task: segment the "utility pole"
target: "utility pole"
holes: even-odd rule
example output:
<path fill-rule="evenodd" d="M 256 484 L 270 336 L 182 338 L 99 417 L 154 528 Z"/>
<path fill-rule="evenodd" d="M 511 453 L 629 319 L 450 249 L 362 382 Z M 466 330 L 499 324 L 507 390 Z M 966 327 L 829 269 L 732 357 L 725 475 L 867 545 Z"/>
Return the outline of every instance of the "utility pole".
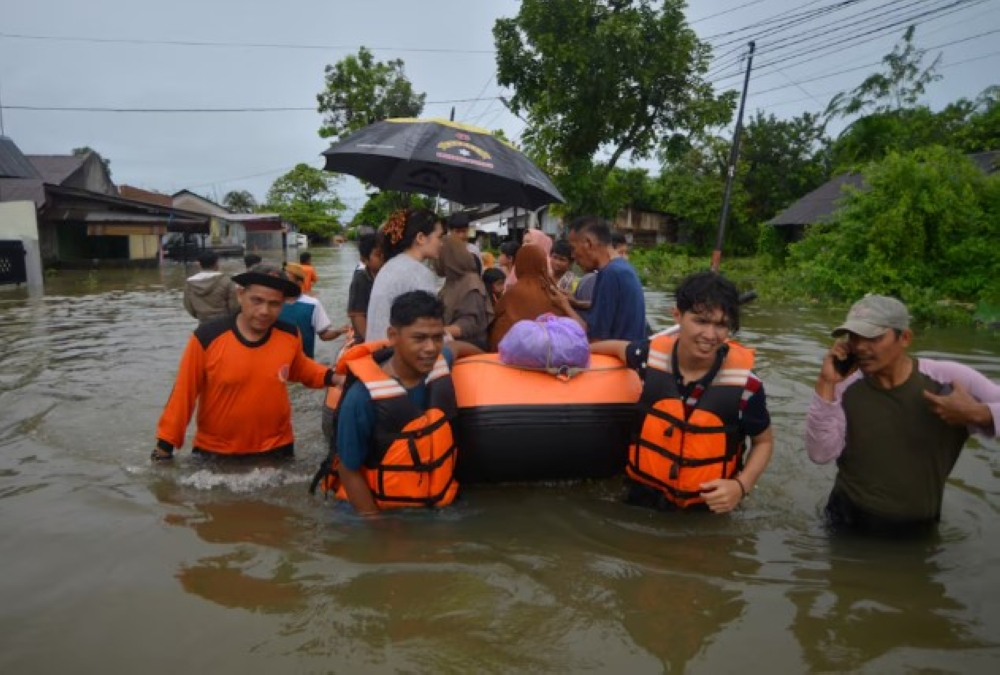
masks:
<path fill-rule="evenodd" d="M 3 116 L 2 91 L 2 84 L 0 84 L 0 137 L 5 135 L 4 129 Z"/>
<path fill-rule="evenodd" d="M 755 46 L 755 41 L 750 41 L 748 45 L 749 51 L 744 83 L 731 150 L 728 162 L 727 173 L 722 209 L 718 230 L 716 245 L 712 255 L 711 268 L 712 272 L 718 272 L 720 263 L 724 236 L 729 214 L 731 194 L 739 152 L 742 129 L 742 123 Z"/>

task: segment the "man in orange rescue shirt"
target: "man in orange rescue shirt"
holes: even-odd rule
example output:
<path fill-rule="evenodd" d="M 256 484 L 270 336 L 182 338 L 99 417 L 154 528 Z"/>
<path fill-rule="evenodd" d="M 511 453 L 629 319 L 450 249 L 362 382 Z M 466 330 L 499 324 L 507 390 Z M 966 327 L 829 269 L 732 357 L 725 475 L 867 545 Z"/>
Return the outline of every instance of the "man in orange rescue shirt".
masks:
<path fill-rule="evenodd" d="M 271 265 L 262 264 L 232 278 L 240 287 L 237 292 L 241 310 L 235 317 L 227 317 L 200 325 L 190 338 L 182 358 L 174 387 L 158 425 L 156 446 L 151 456 L 153 460 L 171 459 L 174 449 L 183 445 L 185 433 L 194 409 L 198 409 L 193 452 L 211 456 L 291 457 L 294 453 L 291 410 L 286 382 L 299 382 L 310 388 L 329 386 L 333 378 L 333 371 L 306 357 L 296 327 L 277 321 L 286 298 L 298 297 L 300 290 L 283 271 Z"/>

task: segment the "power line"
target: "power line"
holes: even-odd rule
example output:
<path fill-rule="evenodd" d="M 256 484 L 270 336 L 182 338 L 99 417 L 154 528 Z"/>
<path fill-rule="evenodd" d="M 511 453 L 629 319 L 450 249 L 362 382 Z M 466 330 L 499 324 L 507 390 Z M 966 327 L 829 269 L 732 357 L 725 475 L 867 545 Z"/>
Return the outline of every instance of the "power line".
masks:
<path fill-rule="evenodd" d="M 913 15 L 896 17 L 892 21 L 855 35 L 845 41 L 842 37 L 834 36 L 820 45 L 812 45 L 792 54 L 774 58 L 775 60 L 762 64 L 761 68 L 791 60 L 806 55 L 813 55 L 808 59 L 800 61 L 794 65 L 800 65 L 818 58 L 822 58 L 823 54 L 816 54 L 817 50 L 829 49 L 839 51 L 850 44 L 860 40 L 864 43 L 878 38 L 887 32 L 905 25 L 918 25 L 924 22 L 918 19 L 930 20 L 965 8 L 957 6 L 963 4 L 963 0 L 959 0 L 948 5 Z M 876 36 L 867 41 L 861 39 L 869 36 Z M 842 28 L 853 28 L 853 24 Z M 985 0 L 975 0 L 980 3 Z"/>
<path fill-rule="evenodd" d="M 969 41 L 994 34 L 1000 32 L 1000 29 L 993 30 L 984 32 L 976 35 L 958 39 L 930 46 L 924 50 L 931 50 L 938 49 Z M 881 65 L 882 61 L 871 62 L 845 70 L 838 71 L 834 74 L 841 74 L 864 68 Z M 828 75 L 821 75 L 800 81 L 805 82 L 813 81 L 817 79 L 824 79 Z M 759 94 L 777 90 L 786 87 L 777 87 L 757 92 Z"/>
<path fill-rule="evenodd" d="M 1000 51 L 995 51 L 989 53 L 944 64 L 938 67 L 942 70 L 993 57 L 1000 56 Z M 814 96 L 808 96 L 769 104 L 757 107 L 757 110 L 767 110 L 808 100 L 816 100 Z M 826 91 L 816 94 L 816 96 L 830 96 L 839 92 L 837 91 Z M 778 87 L 766 91 L 775 91 L 779 89 L 783 89 L 788 87 Z M 866 64 L 858 68 L 866 68 L 876 64 Z"/>
<path fill-rule="evenodd" d="M 913 21 L 917 15 L 905 15 L 901 12 L 894 13 L 888 22 L 872 23 L 870 19 L 881 15 L 869 10 L 863 14 L 850 17 L 855 23 L 862 22 L 868 24 L 870 29 L 861 33 L 855 33 L 846 38 L 836 35 L 855 24 L 833 28 L 834 25 L 843 19 L 824 24 L 796 36 L 794 42 L 788 42 L 789 38 L 777 41 L 778 47 L 766 43 L 761 52 L 772 56 L 772 60 L 760 65 L 762 69 L 767 65 L 790 62 L 804 55 L 811 55 L 811 59 L 805 59 L 793 65 L 799 65 L 824 55 L 823 49 L 839 51 L 856 43 L 863 44 L 878 39 L 881 33 L 892 29 L 899 25 Z M 811 41 L 809 32 L 819 33 L 825 37 L 834 36 L 833 38 L 818 45 Z M 803 46 L 801 51 L 793 52 L 789 50 Z"/>
<path fill-rule="evenodd" d="M 310 111 L 317 112 L 314 107 L 266 107 L 226 108 L 124 108 L 89 106 L 54 106 L 2 105 L 3 109 L 57 112 L 134 113 L 226 113 Z M 786 73 L 777 70 L 777 64 L 783 61 L 777 60 L 760 67 L 770 67 L 787 79 L 792 84 L 779 86 L 755 92 L 755 95 L 781 90 L 793 86 L 797 87 L 804 83 L 835 76 L 878 65 L 881 61 L 870 62 L 854 67 L 812 77 L 794 82 Z M 1000 28 L 922 48 L 928 50 L 939 49 L 1000 33 Z M 426 102 L 428 104 L 448 104 L 475 101 L 495 101 L 500 100 L 499 96 L 458 99 Z M 822 57 L 817 56 L 792 65 L 797 65 Z M 713 83 L 718 84 L 724 77 Z M 486 112 L 479 116 L 485 116 Z"/>
<path fill-rule="evenodd" d="M 804 79 L 798 81 L 798 84 L 806 83 L 840 75 L 871 67 L 880 65 L 882 61 L 877 61 L 841 70 Z M 784 85 L 755 92 L 755 95 L 759 95 L 788 88 L 789 85 Z M 973 37 L 982 37 L 1000 32 L 1000 29 L 995 29 L 978 35 Z M 950 42 L 927 48 L 934 49 L 946 46 L 950 46 L 953 43 Z M 955 43 L 967 41 L 974 38 L 969 37 L 954 41 Z M 984 57 L 977 57 L 969 60 L 977 60 Z M 953 64 L 963 63 L 968 61 L 961 61 Z"/>
<path fill-rule="evenodd" d="M 838 18 L 827 23 L 806 29 L 800 33 L 779 38 L 766 44 L 768 51 L 778 51 L 783 48 L 795 46 L 817 36 L 829 37 L 834 34 L 848 30 L 857 25 L 864 25 L 873 23 L 885 17 L 894 20 L 900 19 L 905 12 L 917 5 L 924 4 L 935 0 L 893 0 L 884 5 L 864 12 Z M 908 6 L 893 9 L 892 5 L 896 5 L 909 2 Z"/>
<path fill-rule="evenodd" d="M 250 113 L 273 112 L 318 112 L 315 107 L 253 107 L 231 108 L 127 108 L 96 106 L 46 106 L 24 105 L 2 105 L 3 109 L 56 112 L 126 113 Z M 451 104 L 484 100 L 495 100 L 496 96 L 477 98 L 459 99 L 425 102 L 426 105 Z"/>
<path fill-rule="evenodd" d="M 980 4 L 986 0 L 952 0 L 934 5 L 927 5 L 932 0 L 898 0 L 838 18 L 833 17 L 833 12 L 845 9 L 856 9 L 858 0 L 852 0 L 799 12 L 795 14 L 769 18 L 750 25 L 764 29 L 753 34 L 762 55 L 768 55 L 772 58 L 759 66 L 765 70 L 763 77 L 773 74 L 777 64 L 799 65 L 827 56 L 832 52 L 841 52 L 846 46 L 856 46 L 877 40 L 887 31 L 907 22 L 925 23 Z M 741 44 L 713 59 L 713 65 L 704 78 L 717 86 L 741 76 L 740 58 L 726 59 L 731 53 L 744 49 Z M 830 15 L 831 20 L 792 32 L 791 28 L 822 15 Z M 859 25 L 875 29 L 859 34 L 853 33 Z M 747 33 L 750 28 L 741 28 L 727 34 Z M 813 37 L 829 38 L 817 46 Z M 762 38 L 770 34 L 775 39 L 770 42 Z M 905 2 L 909 4 L 892 9 L 892 5 L 898 5 Z M 722 44 L 738 42 L 739 38 Z M 765 71 L 769 66 L 772 72 Z"/>
<path fill-rule="evenodd" d="M 281 173 L 285 173 L 294 168 L 297 164 L 292 165 L 243 176 L 224 180 L 217 180 L 190 186 L 188 189 L 195 189 L 217 185 L 230 183 Z"/>
<path fill-rule="evenodd" d="M 711 42 L 720 38 L 733 36 L 733 39 L 719 46 L 727 46 L 736 42 L 744 42 L 747 38 L 745 34 L 752 33 L 756 35 L 761 35 L 753 30 L 760 29 L 772 23 L 778 24 L 774 28 L 784 28 L 790 25 L 810 20 L 822 15 L 843 9 L 858 2 L 863 2 L 867 0 L 844 0 L 835 5 L 823 7 L 805 12 L 778 14 L 740 28 L 704 37 L 703 41 Z M 817 4 L 823 0 L 814 0 L 801 6 L 800 9 Z"/>
<path fill-rule="evenodd" d="M 477 95 L 477 102 L 482 99 L 482 98 L 490 84 L 493 80 L 495 76 L 495 73 L 490 73 L 488 77 L 484 83 L 481 89 Z M 472 110 L 476 108 L 477 103 L 474 102 L 469 108 L 466 114 L 467 119 L 471 117 Z"/>
<path fill-rule="evenodd" d="M 321 45 L 278 43 L 233 42 L 186 40 L 160 40 L 129 38 L 106 38 L 63 36 L 0 32 L 0 38 L 28 40 L 114 44 L 149 45 L 191 47 L 235 48 L 244 49 L 324 50 L 328 51 L 335 50 L 353 51 L 364 47 L 372 51 L 384 51 L 426 53 L 471 54 L 495 54 L 495 50 L 463 49 L 426 47 L 428 48 L 406 47 L 368 47 L 364 45 Z"/>
<path fill-rule="evenodd" d="M 972 4 L 960 1 L 925 12 L 918 17 L 913 15 L 884 24 L 848 38 L 834 38 L 818 45 L 814 44 L 797 52 L 774 57 L 771 61 L 761 64 L 760 68 L 763 69 L 781 64 L 789 66 L 798 66 L 819 59 L 828 57 L 831 53 L 843 51 L 846 47 L 854 47 L 872 42 L 882 37 L 884 33 L 905 24 L 918 25 L 984 2 L 986 0 L 973 0 Z M 712 81 L 717 85 L 734 76 L 726 75 Z M 938 46 L 946 46 L 951 43 L 946 43 Z M 765 73 L 762 77 L 766 77 L 769 73 Z M 914 20 L 921 17 L 923 20 Z"/>
<path fill-rule="evenodd" d="M 698 19 L 694 21 L 689 22 L 690 26 L 714 18 L 730 14 L 745 8 L 767 1 L 768 0 L 753 0 L 737 6 L 730 9 L 715 13 Z"/>
<path fill-rule="evenodd" d="M 831 52 L 841 52 L 844 48 L 867 43 L 878 39 L 882 33 L 907 23 L 916 25 L 935 20 L 949 14 L 966 10 L 987 0 L 955 0 L 913 13 L 914 7 L 929 0 L 919 0 L 916 5 L 912 4 L 903 9 L 887 12 L 882 8 L 866 10 L 865 12 L 827 22 L 791 36 L 780 38 L 773 44 L 755 35 L 755 40 L 763 43 L 762 54 L 771 55 L 771 60 L 761 64 L 761 68 L 781 63 L 797 65 L 828 56 Z M 740 74 L 734 73 L 719 77 L 726 66 L 715 68 L 713 83 L 719 84 L 723 80 L 736 78 Z M 852 30 L 857 24 L 863 24 L 871 28 L 874 17 L 881 19 L 871 30 L 860 33 L 838 34 Z M 809 39 L 820 36 L 831 39 L 817 45 Z M 802 46 L 802 50 L 795 52 L 789 50 Z M 891 4 L 896 4 L 904 0 L 895 0 Z M 776 38 L 779 32 L 774 30 Z M 804 60 L 801 56 L 810 56 Z"/>

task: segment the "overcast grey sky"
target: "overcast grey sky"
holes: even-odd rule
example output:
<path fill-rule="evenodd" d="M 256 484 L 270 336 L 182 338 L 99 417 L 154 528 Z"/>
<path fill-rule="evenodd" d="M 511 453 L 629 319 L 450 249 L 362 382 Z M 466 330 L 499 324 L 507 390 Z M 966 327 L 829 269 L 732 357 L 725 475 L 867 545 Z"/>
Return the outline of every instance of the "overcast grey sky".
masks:
<path fill-rule="evenodd" d="M 169 193 L 186 188 L 219 199 L 230 190 L 247 189 L 261 200 L 273 180 L 299 162 L 322 166 L 320 154 L 329 144 L 316 134 L 321 122 L 314 98 L 323 86 L 324 67 L 365 45 L 374 50 L 379 60 L 402 58 L 414 87 L 428 96 L 424 116 L 447 117 L 455 105 L 456 119 L 519 136 L 525 124 L 504 110 L 496 82 L 491 28 L 497 18 L 516 14 L 520 3 L 513 0 L 285 0 L 276 3 L 257 0 L 0 0 L 0 92 L 4 130 L 26 154 L 61 154 L 88 144 L 111 161 L 114 181 Z M 687 15 L 698 34 L 716 46 L 717 61 L 709 77 L 723 89 L 742 86 L 740 56 L 748 39 L 756 39 L 758 52 L 747 105 L 748 114 L 758 109 L 783 117 L 822 109 L 834 93 L 857 85 L 902 35 L 903 25 L 880 34 L 865 34 L 895 19 L 958 3 L 952 13 L 929 19 L 918 18 L 917 43 L 925 48 L 941 45 L 943 80 L 933 85 L 926 101 L 936 108 L 961 96 L 971 97 L 1000 80 L 1000 0 L 857 0 L 848 11 L 828 14 L 774 36 L 766 33 L 798 13 L 842 4 L 844 0 L 692 0 Z M 93 112 L 23 108 L 301 108 L 266 112 Z M 345 181 L 340 192 L 352 212 L 365 198 L 356 181 Z"/>

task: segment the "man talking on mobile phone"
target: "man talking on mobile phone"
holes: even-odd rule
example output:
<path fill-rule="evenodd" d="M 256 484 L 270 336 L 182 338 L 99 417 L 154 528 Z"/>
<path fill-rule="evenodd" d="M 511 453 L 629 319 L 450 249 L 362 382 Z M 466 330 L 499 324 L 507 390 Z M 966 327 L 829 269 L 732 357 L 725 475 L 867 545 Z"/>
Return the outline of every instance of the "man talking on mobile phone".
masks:
<path fill-rule="evenodd" d="M 852 305 L 845 322 L 831 332 L 837 339 L 824 358 L 807 417 L 805 446 L 811 460 L 822 465 L 836 459 L 839 470 L 825 509 L 826 522 L 834 532 L 848 531 L 887 536 L 902 536 L 932 531 L 939 521 L 945 484 L 971 432 L 995 438 L 1000 407 L 1000 387 L 972 368 L 956 362 L 912 357 L 907 353 L 913 338 L 907 307 L 895 298 L 870 294 Z"/>

